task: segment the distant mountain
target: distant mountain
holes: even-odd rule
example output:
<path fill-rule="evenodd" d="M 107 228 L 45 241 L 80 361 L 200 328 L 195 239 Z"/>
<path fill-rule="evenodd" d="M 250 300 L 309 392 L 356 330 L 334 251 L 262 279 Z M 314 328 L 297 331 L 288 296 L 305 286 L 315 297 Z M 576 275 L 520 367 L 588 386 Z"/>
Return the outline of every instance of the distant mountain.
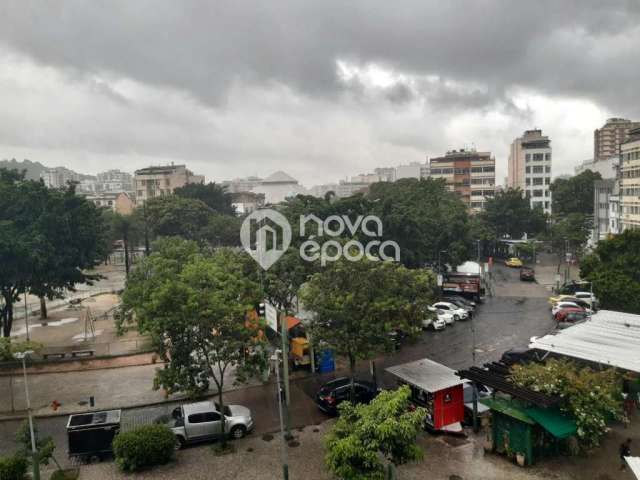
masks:
<path fill-rule="evenodd" d="M 10 160 L 0 160 L 0 168 L 15 169 L 22 171 L 22 170 L 26 170 L 26 179 L 36 180 L 40 179 L 40 174 L 49 167 L 47 167 L 38 162 L 33 162 L 26 159 L 20 163 L 14 159 Z"/>

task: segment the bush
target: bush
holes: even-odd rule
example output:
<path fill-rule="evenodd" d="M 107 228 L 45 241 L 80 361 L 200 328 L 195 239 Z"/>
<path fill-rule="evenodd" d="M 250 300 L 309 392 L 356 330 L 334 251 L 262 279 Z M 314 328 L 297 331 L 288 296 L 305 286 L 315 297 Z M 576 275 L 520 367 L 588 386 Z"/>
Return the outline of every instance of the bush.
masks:
<path fill-rule="evenodd" d="M 29 465 L 27 459 L 21 455 L 15 455 L 7 457 L 0 457 L 0 479 L 5 480 L 24 480 L 27 472 L 28 466 Z"/>
<path fill-rule="evenodd" d="M 146 425 L 128 432 L 121 433 L 113 440 L 113 450 L 116 462 L 121 469 L 125 471 L 137 471 L 153 466 L 167 463 L 173 459 L 175 442 L 175 437 L 172 431 L 165 425 Z"/>
<path fill-rule="evenodd" d="M 50 477 L 50 480 L 77 480 L 79 476 L 79 469 L 67 469 L 65 470 L 58 470 L 54 471 Z"/>
<path fill-rule="evenodd" d="M 42 344 L 30 341 L 14 341 L 12 342 L 10 338 L 2 337 L 0 340 L 0 362 L 9 362 L 16 361 L 14 354 L 20 352 L 31 350 L 37 351 L 42 349 Z"/>

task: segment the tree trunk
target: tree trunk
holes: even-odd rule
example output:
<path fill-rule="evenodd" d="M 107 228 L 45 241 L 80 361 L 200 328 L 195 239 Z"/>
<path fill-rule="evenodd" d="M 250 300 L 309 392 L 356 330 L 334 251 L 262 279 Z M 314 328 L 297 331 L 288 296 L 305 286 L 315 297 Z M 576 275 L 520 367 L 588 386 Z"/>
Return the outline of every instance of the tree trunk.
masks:
<path fill-rule="evenodd" d="M 218 389 L 219 407 L 222 420 L 221 421 L 221 433 L 222 431 L 221 440 L 221 444 L 222 448 L 226 447 L 227 442 L 226 433 L 226 419 L 224 413 L 225 409 L 224 408 L 223 398 L 222 385 L 219 385 Z"/>
<path fill-rule="evenodd" d="M 351 403 L 355 403 L 355 370 L 356 360 L 353 354 L 349 353 L 348 358 L 349 356 L 350 379 L 350 399 Z"/>
<path fill-rule="evenodd" d="M 39 297 L 40 303 L 40 318 L 44 320 L 48 318 L 48 314 L 47 310 L 46 299 L 43 295 Z"/>
<path fill-rule="evenodd" d="M 6 290 L 2 292 L 5 304 L 3 311 L 3 326 L 3 336 L 9 338 L 11 333 L 13 318 L 13 296 L 11 292 Z"/>
<path fill-rule="evenodd" d="M 125 273 L 127 277 L 128 277 L 130 269 L 130 265 L 129 250 L 128 236 L 126 234 L 123 239 L 125 263 Z"/>

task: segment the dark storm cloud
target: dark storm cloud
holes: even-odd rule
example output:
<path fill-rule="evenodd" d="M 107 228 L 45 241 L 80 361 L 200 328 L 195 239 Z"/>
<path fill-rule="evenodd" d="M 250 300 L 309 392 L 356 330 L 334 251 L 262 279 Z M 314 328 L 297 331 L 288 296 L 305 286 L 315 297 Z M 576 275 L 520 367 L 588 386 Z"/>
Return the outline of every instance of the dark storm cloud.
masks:
<path fill-rule="evenodd" d="M 442 105 L 467 101 L 480 104 L 503 98 L 506 90 L 514 84 L 554 95 L 583 96 L 629 115 L 640 113 L 635 87 L 640 83 L 640 69 L 637 65 L 640 17 L 640 3 L 634 0 L 606 2 L 592 0 L 519 2 L 505 1 L 336 1 L 217 2 L 199 1 L 112 1 L 106 2 L 9 0 L 0 6 L 3 22 L 0 41 L 42 63 L 86 73 L 113 72 L 145 83 L 181 89 L 214 106 L 224 100 L 230 87 L 237 82 L 259 84 L 282 83 L 308 95 L 331 95 L 346 87 L 336 76 L 336 60 L 344 59 L 358 63 L 379 62 L 408 75 L 434 75 L 456 81 L 474 82 L 486 87 L 485 92 L 463 96 L 444 89 L 430 93 L 431 100 Z M 389 92 L 391 101 L 404 101 L 411 91 L 401 86 Z"/>

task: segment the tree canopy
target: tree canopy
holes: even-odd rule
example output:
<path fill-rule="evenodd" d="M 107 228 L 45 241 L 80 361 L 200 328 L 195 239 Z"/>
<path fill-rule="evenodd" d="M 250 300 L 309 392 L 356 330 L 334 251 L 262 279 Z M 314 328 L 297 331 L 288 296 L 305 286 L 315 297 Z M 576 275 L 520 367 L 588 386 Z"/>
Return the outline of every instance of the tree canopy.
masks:
<path fill-rule="evenodd" d="M 516 385 L 530 388 L 562 399 L 560 407 L 563 411 L 575 418 L 577 426 L 577 437 L 582 446 L 589 448 L 598 445 L 601 437 L 607 432 L 607 422 L 614 418 L 620 420 L 623 416 L 621 393 L 621 379 L 613 368 L 601 371 L 595 371 L 586 367 L 580 367 L 571 361 L 551 359 L 542 364 L 533 362 L 521 365 L 513 365 L 511 373 L 511 379 Z"/>
<path fill-rule="evenodd" d="M 256 318 L 249 314 L 261 298 L 259 286 L 243 272 L 245 254 L 231 249 L 218 249 L 212 253 L 201 251 L 197 243 L 177 238 L 164 238 L 155 243 L 152 254 L 141 261 L 128 277 L 123 297 L 123 314 L 120 321 L 134 320 L 140 332 L 149 334 L 155 348 L 166 362 L 164 368 L 157 372 L 156 385 L 171 393 L 179 391 L 196 393 L 208 390 L 211 380 L 216 386 L 220 406 L 224 406 L 222 394 L 226 375 L 234 367 L 237 380 L 241 381 L 265 364 L 265 357 L 261 350 L 260 326 Z"/>
<path fill-rule="evenodd" d="M 235 209 L 232 203 L 231 194 L 227 192 L 225 188 L 213 182 L 206 184 L 191 183 L 174 190 L 174 194 L 180 197 L 198 200 L 202 201 L 206 205 L 213 211 L 223 215 L 235 215 Z"/>
<path fill-rule="evenodd" d="M 427 270 L 411 270 L 394 262 L 372 261 L 365 258 L 359 261 L 340 260 L 329 264 L 310 278 L 300 291 L 304 307 L 314 314 L 309 326 L 315 341 L 323 341 L 338 353 L 348 357 L 352 379 L 354 375 L 356 360 L 369 358 L 393 347 L 393 340 L 390 333 L 400 331 L 410 334 L 421 328 L 423 319 L 429 314 L 427 308 L 436 298 L 436 281 L 433 273 Z"/>
<path fill-rule="evenodd" d="M 55 298 L 65 290 L 72 290 L 76 284 L 90 282 L 99 277 L 86 272 L 105 258 L 107 250 L 107 234 L 103 216 L 94 204 L 77 195 L 73 185 L 60 189 L 47 189 L 42 182 L 25 180 L 22 173 L 0 169 L 0 265 L 0 292 L 5 302 L 0 311 L 4 336 L 10 336 L 13 318 L 13 304 L 23 292 L 28 291 L 41 297 Z"/>
<path fill-rule="evenodd" d="M 424 453 L 416 443 L 417 436 L 421 431 L 427 412 L 422 408 L 410 409 L 410 390 L 408 386 L 404 386 L 394 391 L 384 391 L 368 405 L 354 405 L 348 402 L 341 403 L 339 407 L 340 416 L 325 439 L 325 445 L 327 450 L 326 463 L 330 471 L 338 478 L 349 480 L 382 480 L 385 476 L 386 464 L 396 465 L 420 459 Z"/>
<path fill-rule="evenodd" d="M 593 283 L 593 290 L 600 301 L 603 308 L 632 313 L 640 314 L 640 230 L 625 230 L 624 232 L 609 239 L 601 240 L 593 252 L 582 260 L 580 267 L 580 277 Z"/>
<path fill-rule="evenodd" d="M 532 237 L 543 232 L 546 226 L 546 217 L 542 209 L 538 208 L 532 209 L 528 198 L 524 196 L 522 190 L 518 188 L 509 188 L 496 194 L 486 202 L 485 210 L 479 214 L 479 217 L 494 234 L 494 238 L 501 238 L 508 237 L 514 239 L 521 239 L 525 233 Z"/>
<path fill-rule="evenodd" d="M 558 178 L 553 181 L 550 187 L 552 194 L 552 211 L 555 216 L 562 216 L 574 213 L 578 213 L 586 215 L 592 215 L 594 206 L 594 181 L 601 179 L 600 173 L 587 170 L 578 175 L 568 178 Z"/>

